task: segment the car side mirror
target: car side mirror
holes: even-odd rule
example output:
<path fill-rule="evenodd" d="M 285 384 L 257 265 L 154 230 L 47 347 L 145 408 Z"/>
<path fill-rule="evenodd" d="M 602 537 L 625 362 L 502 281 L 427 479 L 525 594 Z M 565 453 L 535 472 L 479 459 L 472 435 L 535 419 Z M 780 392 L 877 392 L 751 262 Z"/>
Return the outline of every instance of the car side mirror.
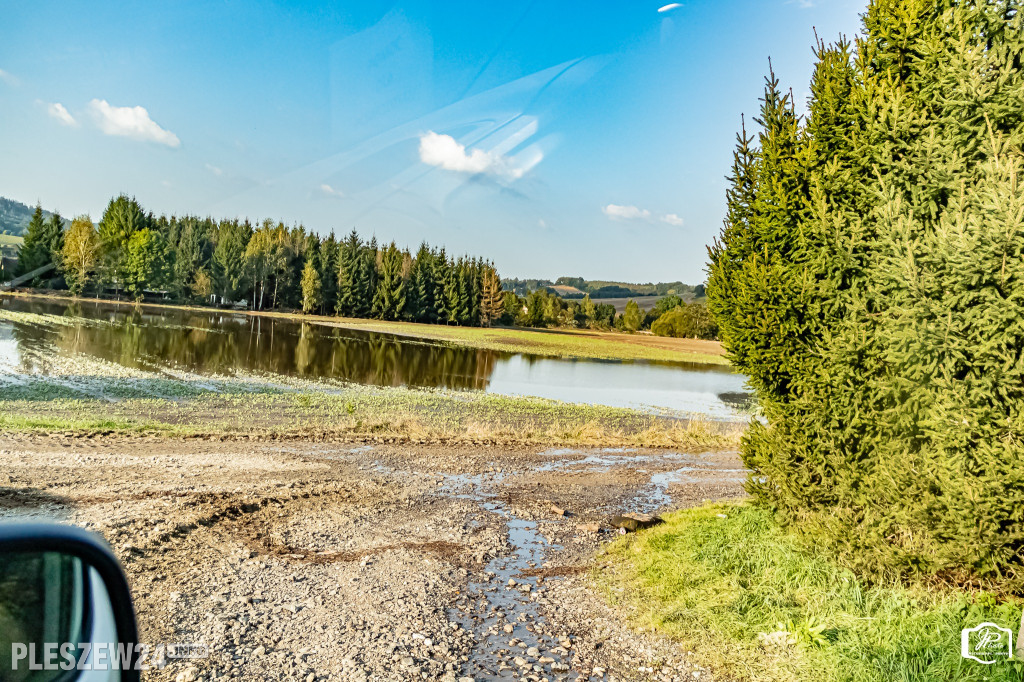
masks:
<path fill-rule="evenodd" d="M 0 680 L 15 682 L 137 682 L 140 678 L 140 658 L 144 653 L 139 649 L 137 624 L 126 577 L 116 558 L 102 539 L 81 529 L 65 525 L 35 524 L 0 524 Z"/>

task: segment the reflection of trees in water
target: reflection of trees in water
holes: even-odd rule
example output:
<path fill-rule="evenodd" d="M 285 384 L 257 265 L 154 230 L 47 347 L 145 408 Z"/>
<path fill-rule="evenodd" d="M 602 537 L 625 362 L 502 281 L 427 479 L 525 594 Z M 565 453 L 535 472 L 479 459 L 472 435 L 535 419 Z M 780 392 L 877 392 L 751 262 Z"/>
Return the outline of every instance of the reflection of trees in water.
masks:
<path fill-rule="evenodd" d="M 72 305 L 32 303 L 21 308 L 33 312 L 63 314 L 72 323 L 52 328 L 15 324 L 14 337 L 21 346 L 51 340 L 62 350 L 90 355 L 135 368 L 169 367 L 205 374 L 267 373 L 314 378 L 329 378 L 367 384 L 393 386 L 407 385 L 467 389 L 486 389 L 498 359 L 508 354 L 405 340 L 391 335 L 262 318 L 174 311 L 159 315 L 136 308 L 78 306 L 71 315 Z"/>

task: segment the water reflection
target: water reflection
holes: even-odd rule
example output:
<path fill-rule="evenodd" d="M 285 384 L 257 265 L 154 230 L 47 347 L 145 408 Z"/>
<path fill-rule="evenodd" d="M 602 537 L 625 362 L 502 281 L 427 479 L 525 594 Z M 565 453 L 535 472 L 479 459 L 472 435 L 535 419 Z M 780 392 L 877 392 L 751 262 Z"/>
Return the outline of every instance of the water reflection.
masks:
<path fill-rule="evenodd" d="M 7 310 L 51 317 L 0 322 L 0 361 L 22 373 L 47 373 L 45 347 L 53 344 L 67 355 L 80 353 L 132 368 L 161 372 L 183 371 L 204 375 L 255 374 L 334 379 L 371 385 L 429 387 L 526 395 L 617 406 L 643 406 L 707 414 L 717 418 L 735 418 L 738 412 L 718 396 L 743 393 L 743 377 L 717 367 L 684 367 L 680 365 L 567 360 L 450 346 L 406 337 L 226 312 L 170 310 L 87 302 L 58 302 L 0 296 L 0 305 Z"/>

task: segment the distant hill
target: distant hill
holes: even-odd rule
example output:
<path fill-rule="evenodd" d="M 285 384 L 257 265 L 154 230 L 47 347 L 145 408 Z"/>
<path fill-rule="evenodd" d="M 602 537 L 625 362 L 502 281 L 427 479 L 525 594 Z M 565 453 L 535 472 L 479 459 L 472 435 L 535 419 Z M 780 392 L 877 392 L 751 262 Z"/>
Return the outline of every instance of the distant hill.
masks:
<path fill-rule="evenodd" d="M 0 235 L 5 234 L 19 236 L 23 234 L 34 212 L 35 208 L 14 200 L 0 197 Z M 43 209 L 44 218 L 49 219 L 52 213 Z"/>
<path fill-rule="evenodd" d="M 646 297 L 662 297 L 673 294 L 678 295 L 686 302 L 701 301 L 705 298 L 704 284 L 690 285 L 679 282 L 640 284 L 614 281 L 588 280 L 577 277 L 560 277 L 555 281 L 540 279 L 504 279 L 502 283 L 504 289 L 523 295 L 539 288 L 545 288 L 550 292 L 567 299 L 577 299 L 589 294 L 592 299 L 623 299 Z M 653 299 L 646 302 L 653 305 Z"/>

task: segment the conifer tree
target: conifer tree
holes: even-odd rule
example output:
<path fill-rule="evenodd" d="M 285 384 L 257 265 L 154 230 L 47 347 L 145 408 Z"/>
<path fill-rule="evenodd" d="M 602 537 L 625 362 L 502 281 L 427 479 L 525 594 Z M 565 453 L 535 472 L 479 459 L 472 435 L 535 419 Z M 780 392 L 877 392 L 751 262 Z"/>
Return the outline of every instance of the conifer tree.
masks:
<path fill-rule="evenodd" d="M 405 307 L 405 280 L 403 276 L 403 256 L 393 241 L 389 246 L 382 251 L 381 265 L 373 301 L 373 313 L 375 317 L 387 320 L 395 320 L 399 318 Z"/>
<path fill-rule="evenodd" d="M 341 243 L 338 261 L 337 290 L 337 300 L 336 309 L 338 313 L 344 316 L 356 316 L 356 298 L 360 295 L 359 282 L 359 277 L 362 243 L 355 229 L 353 229 L 345 240 Z"/>
<path fill-rule="evenodd" d="M 488 327 L 500 318 L 504 310 L 504 294 L 497 271 L 492 266 L 488 266 L 483 270 L 482 283 L 481 324 Z"/>
<path fill-rule="evenodd" d="M 915 572 L 969 575 L 1015 590 L 1024 585 L 1024 531 L 1015 520 L 1024 502 L 1024 449 L 1012 435 L 1024 402 L 1024 371 L 1017 360 L 1024 345 L 1024 302 L 1017 296 L 1024 274 L 1021 192 L 1024 152 L 1024 77 L 1024 16 L 1020 2 L 873 0 L 864 17 L 864 33 L 854 44 L 817 45 L 809 116 L 802 126 L 770 76 L 756 142 L 740 133 L 722 235 L 710 250 L 709 304 L 733 361 L 757 390 L 766 424 L 754 423 L 744 438 L 743 459 L 753 471 L 748 487 L 755 497 L 825 545 L 837 545 L 853 567 L 877 576 Z"/>
<path fill-rule="evenodd" d="M 123 194 L 110 200 L 99 223 L 99 237 L 103 256 L 104 276 L 106 281 L 113 284 L 119 289 L 124 283 L 127 277 L 126 266 L 126 258 L 129 241 L 136 233 L 149 228 L 152 222 L 152 215 L 147 215 L 135 199 Z"/>
<path fill-rule="evenodd" d="M 23 275 L 47 264 L 48 241 L 47 236 L 47 223 L 44 217 L 41 205 L 37 204 L 36 208 L 24 234 L 24 239 L 18 250 L 18 274 Z"/>

